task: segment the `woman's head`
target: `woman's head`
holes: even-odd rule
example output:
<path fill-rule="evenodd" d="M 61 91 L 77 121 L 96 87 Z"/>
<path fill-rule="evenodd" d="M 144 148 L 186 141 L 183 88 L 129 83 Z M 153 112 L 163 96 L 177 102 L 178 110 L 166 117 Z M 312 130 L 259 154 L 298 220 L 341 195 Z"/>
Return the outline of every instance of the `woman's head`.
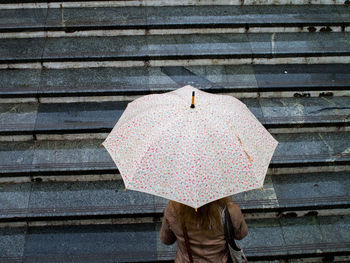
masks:
<path fill-rule="evenodd" d="M 186 223 L 186 225 L 197 226 L 202 229 L 212 229 L 213 231 L 217 231 L 222 228 L 221 217 L 221 212 L 222 208 L 226 207 L 231 200 L 231 197 L 227 197 L 212 202 L 205 205 L 197 209 L 197 213 L 194 208 L 188 206 L 174 201 L 170 201 L 174 208 L 176 212 L 178 219 Z"/>

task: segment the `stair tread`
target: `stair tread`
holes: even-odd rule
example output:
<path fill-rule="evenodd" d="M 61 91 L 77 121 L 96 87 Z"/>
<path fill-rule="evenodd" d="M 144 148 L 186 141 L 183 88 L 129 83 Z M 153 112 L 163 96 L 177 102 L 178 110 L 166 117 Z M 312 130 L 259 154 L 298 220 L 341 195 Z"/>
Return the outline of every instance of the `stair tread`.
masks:
<path fill-rule="evenodd" d="M 140 95 L 165 92 L 190 84 L 200 89 L 210 92 L 231 92 L 242 93 L 279 91 L 283 92 L 292 91 L 296 92 L 300 91 L 347 90 L 350 84 L 350 67 L 344 64 L 309 64 L 293 65 L 283 64 L 279 65 L 238 65 L 216 66 L 160 67 L 108 68 L 58 69 L 9 69 L 0 71 L 0 80 L 1 85 L 0 97 L 73 96 L 96 96 L 119 95 Z"/>
<path fill-rule="evenodd" d="M 0 63 L 29 62 L 50 62 L 80 61 L 143 60 L 201 59 L 226 58 L 253 58 L 291 57 L 338 56 L 346 56 L 350 54 L 350 47 L 348 43 L 350 39 L 350 32 L 318 32 L 316 33 L 265 33 L 237 34 L 204 34 L 182 35 L 164 35 L 101 37 L 71 37 L 49 38 L 31 38 L 5 39 L 1 40 L 3 48 L 0 52 Z"/>
<path fill-rule="evenodd" d="M 0 142 L 0 176 L 21 176 L 31 174 L 48 175 L 70 174 L 103 173 L 117 173 L 117 168 L 106 150 L 100 146 L 102 140 L 93 139 L 87 140 L 61 141 L 51 141 Z M 347 143 L 350 139 L 350 132 L 325 132 L 323 133 L 294 133 L 274 134 L 275 139 L 280 142 L 271 161 L 270 168 L 302 167 L 317 166 L 333 166 L 349 164 L 350 160 L 350 156 Z"/>
<path fill-rule="evenodd" d="M 152 215 L 159 216 L 165 207 L 166 199 L 148 194 L 135 191 L 124 191 L 124 185 L 121 179 L 112 181 L 78 182 L 48 182 L 13 184 L 5 184 L 0 186 L 0 219 L 4 221 L 38 219 L 43 218 L 72 217 L 76 219 L 84 217 L 93 218 L 97 216 L 103 216 L 122 217 L 128 215 L 139 217 Z M 350 176 L 344 172 L 319 173 L 276 175 L 268 175 L 265 180 L 263 192 L 259 189 L 237 194 L 232 197 L 244 212 L 264 213 L 268 211 L 278 212 L 300 210 L 315 210 L 329 208 L 350 208 Z"/>
<path fill-rule="evenodd" d="M 248 27 L 315 26 L 344 26 L 350 23 L 349 7 L 344 5 L 340 6 L 311 5 L 306 7 L 297 5 L 286 8 L 283 6 L 174 6 L 152 7 L 107 7 L 91 8 L 87 7 L 79 8 L 56 8 L 24 9 L 0 10 L 0 31 L 5 32 L 32 31 L 57 30 L 87 30 L 126 29 L 156 29 L 169 28 L 180 29 L 184 28 L 223 27 Z"/>
<path fill-rule="evenodd" d="M 88 102 L 66 103 L 12 103 L 0 104 L 0 134 L 6 135 L 25 134 L 62 133 L 79 133 L 110 132 L 123 113 L 129 101 L 120 101 L 118 102 Z M 241 99 L 258 119 L 266 128 L 305 127 L 322 127 L 331 126 L 338 127 L 350 125 L 350 120 L 348 116 L 350 101 L 350 97 L 330 97 L 326 99 L 316 97 L 302 98 L 253 98 Z"/>
<path fill-rule="evenodd" d="M 27 262 L 57 262 L 57 260 L 68 262 L 131 262 L 173 260 L 177 245 L 165 246 L 159 240 L 160 223 L 146 224 L 107 225 L 28 227 L 0 229 L 0 240 L 7 241 L 12 237 L 12 242 L 0 242 L 0 246 L 4 248 L 0 259 L 4 260 L 9 258 L 18 260 L 23 259 Z M 290 256 L 319 254 L 322 250 L 322 255 L 334 253 L 349 254 L 349 238 L 350 216 L 329 216 L 327 217 L 311 217 L 256 220 L 247 220 L 249 231 L 248 236 L 239 242 L 244 249 L 247 256 L 256 258 L 269 257 L 274 258 L 288 254 Z"/>

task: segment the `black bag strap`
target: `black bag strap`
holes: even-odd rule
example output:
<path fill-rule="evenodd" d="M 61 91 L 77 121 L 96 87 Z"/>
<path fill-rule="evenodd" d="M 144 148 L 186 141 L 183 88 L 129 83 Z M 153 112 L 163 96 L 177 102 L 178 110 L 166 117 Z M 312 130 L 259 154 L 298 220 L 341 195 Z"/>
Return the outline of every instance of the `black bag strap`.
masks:
<path fill-rule="evenodd" d="M 225 238 L 227 242 L 231 247 L 233 249 L 237 251 L 239 251 L 241 250 L 237 245 L 234 238 L 234 228 L 232 222 L 231 217 L 227 208 L 225 206 L 224 211 L 224 230 Z"/>
<path fill-rule="evenodd" d="M 189 239 L 187 231 L 187 229 L 184 222 L 182 221 L 181 221 L 183 233 L 185 241 L 185 243 L 187 251 L 189 258 L 190 263 L 193 263 L 193 260 L 191 252 L 189 243 Z"/>

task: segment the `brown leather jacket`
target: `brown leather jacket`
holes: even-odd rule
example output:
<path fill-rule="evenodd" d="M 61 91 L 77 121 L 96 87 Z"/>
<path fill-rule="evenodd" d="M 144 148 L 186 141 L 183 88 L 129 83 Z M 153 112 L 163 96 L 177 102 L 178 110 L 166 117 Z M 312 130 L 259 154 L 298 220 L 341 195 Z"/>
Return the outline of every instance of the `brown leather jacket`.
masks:
<path fill-rule="evenodd" d="M 209 229 L 197 229 L 187 228 L 189 239 L 190 247 L 194 263 L 201 262 L 224 263 L 228 263 L 228 251 L 226 247 L 226 242 L 223 229 L 219 232 L 214 232 Z M 181 223 L 177 220 L 174 208 L 168 203 L 165 209 L 160 234 L 160 239 L 164 244 L 169 245 L 173 244 L 176 240 L 178 243 L 178 247 L 175 259 L 175 263 L 189 262 L 188 254 L 186 248 Z M 245 237 L 248 233 L 248 229 L 240 209 L 233 201 L 228 206 L 228 207 L 235 232 L 235 239 L 239 240 Z"/>

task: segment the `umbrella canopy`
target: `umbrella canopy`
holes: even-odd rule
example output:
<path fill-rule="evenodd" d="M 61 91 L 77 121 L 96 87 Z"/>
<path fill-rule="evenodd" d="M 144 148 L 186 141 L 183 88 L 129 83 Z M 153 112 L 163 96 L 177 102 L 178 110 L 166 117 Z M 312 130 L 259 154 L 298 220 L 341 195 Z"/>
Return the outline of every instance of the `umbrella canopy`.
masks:
<path fill-rule="evenodd" d="M 278 143 L 242 102 L 232 96 L 211 94 L 197 89 L 191 86 L 186 86 L 176 90 L 161 94 L 154 94 L 141 97 L 128 104 L 127 108 L 103 144 L 118 167 L 127 189 L 141 191 L 159 196 L 197 208 L 212 201 L 241 192 L 262 187 L 269 164 Z M 195 91 L 194 108 L 192 97 Z"/>

